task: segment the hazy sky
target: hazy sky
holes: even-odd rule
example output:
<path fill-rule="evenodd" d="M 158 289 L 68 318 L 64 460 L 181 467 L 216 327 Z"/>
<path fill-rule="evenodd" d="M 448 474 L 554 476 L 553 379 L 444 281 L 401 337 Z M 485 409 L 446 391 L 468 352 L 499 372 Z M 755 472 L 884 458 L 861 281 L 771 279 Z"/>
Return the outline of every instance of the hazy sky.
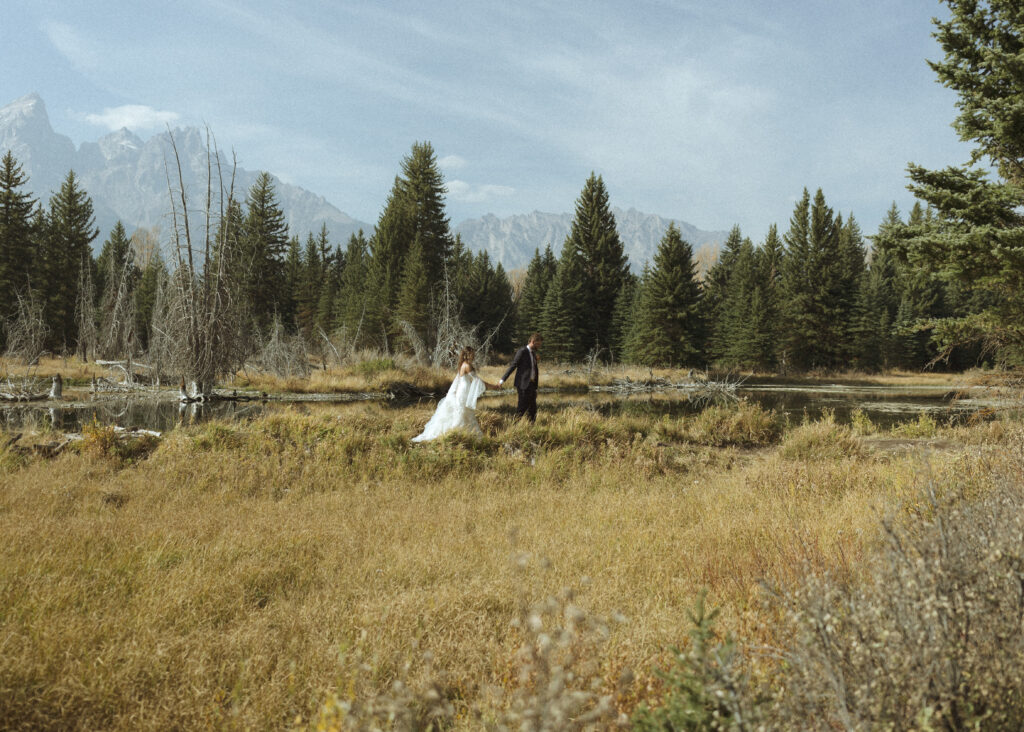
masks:
<path fill-rule="evenodd" d="M 402 160 L 415 140 L 432 141 L 449 185 L 448 208 L 453 223 L 479 215 L 570 211 L 590 171 L 602 174 L 614 205 L 682 219 L 706 229 L 726 229 L 736 222 L 757 242 L 774 221 L 784 230 L 802 188 L 822 188 L 834 209 L 855 213 L 866 233 L 873 233 L 892 200 L 909 209 L 905 170 L 908 160 L 934 167 L 965 162 L 969 151 L 952 130 L 955 96 L 937 84 L 925 60 L 940 58 L 930 18 L 947 12 L 936 0 L 635 0 L 631 2 L 510 1 L 352 2 L 345 0 L 132 0 L 4 0 L 0 23 L 0 105 L 34 91 L 44 97 L 54 128 L 79 144 L 125 125 L 144 138 L 171 126 L 209 125 L 222 147 L 234 148 L 244 168 L 269 171 L 320 194 L 353 217 L 375 223 Z"/>

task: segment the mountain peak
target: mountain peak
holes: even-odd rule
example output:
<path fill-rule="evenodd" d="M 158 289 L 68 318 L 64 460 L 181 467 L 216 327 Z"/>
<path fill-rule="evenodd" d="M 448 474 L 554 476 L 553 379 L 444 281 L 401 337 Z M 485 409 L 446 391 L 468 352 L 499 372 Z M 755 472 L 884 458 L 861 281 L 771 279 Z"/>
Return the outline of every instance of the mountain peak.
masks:
<path fill-rule="evenodd" d="M 107 135 L 100 139 L 98 145 L 105 159 L 110 160 L 124 155 L 138 152 L 144 145 L 142 140 L 126 128 L 122 128 Z"/>
<path fill-rule="evenodd" d="M 77 148 L 69 137 L 55 133 L 50 124 L 43 100 L 33 92 L 0 108 L 0 156 L 9 149 L 29 177 L 30 192 L 42 199 L 59 188 L 69 170 L 73 170 L 92 199 L 97 225 L 106 233 L 119 220 L 128 228 L 161 226 L 166 220 L 169 205 L 166 168 L 171 154 L 169 142 L 172 134 L 179 153 L 186 191 L 204 191 L 209 170 L 206 164 L 206 132 L 194 127 L 177 128 L 144 140 L 125 127 L 114 131 L 95 141 L 85 141 Z M 368 226 L 349 217 L 320 196 L 299 187 L 277 181 L 278 199 L 293 233 L 302 236 L 326 223 L 333 241 L 344 242 L 351 233 Z M 242 196 L 258 175 L 239 168 L 235 171 L 225 168 L 225 177 L 236 172 L 235 191 Z"/>
<path fill-rule="evenodd" d="M 37 93 L 33 92 L 15 100 L 0 109 L 0 127 L 15 126 L 20 126 L 29 120 L 37 120 L 49 127 L 49 121 L 45 105 L 42 99 Z"/>

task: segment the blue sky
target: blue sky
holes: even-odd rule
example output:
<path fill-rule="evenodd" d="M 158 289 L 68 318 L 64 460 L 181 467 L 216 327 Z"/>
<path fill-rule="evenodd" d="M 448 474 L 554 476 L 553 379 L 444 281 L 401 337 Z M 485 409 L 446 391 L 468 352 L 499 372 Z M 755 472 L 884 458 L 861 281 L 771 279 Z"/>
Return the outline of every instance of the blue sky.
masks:
<path fill-rule="evenodd" d="M 905 212 L 914 201 L 905 188 L 907 161 L 937 167 L 965 162 L 970 151 L 951 130 L 956 96 L 937 84 L 924 59 L 941 57 L 930 19 L 947 11 L 934 0 L 729 1 L 641 0 L 630 2 L 447 2 L 377 2 L 194 0 L 134 1 L 4 0 L 0 29 L 0 105 L 33 91 L 44 97 L 54 128 L 79 144 L 125 125 L 145 138 L 166 127 L 209 124 L 222 147 L 234 148 L 243 168 L 267 170 L 318 193 L 355 218 L 375 222 L 401 162 L 415 140 L 432 141 L 449 185 L 448 210 L 453 222 L 480 215 L 570 211 L 590 171 L 603 175 L 613 205 L 679 218 L 706 229 L 725 229 L 736 223 L 757 242 L 774 221 L 784 231 L 802 187 L 821 188 L 834 209 L 853 213 L 871 234 L 894 199 Z"/>

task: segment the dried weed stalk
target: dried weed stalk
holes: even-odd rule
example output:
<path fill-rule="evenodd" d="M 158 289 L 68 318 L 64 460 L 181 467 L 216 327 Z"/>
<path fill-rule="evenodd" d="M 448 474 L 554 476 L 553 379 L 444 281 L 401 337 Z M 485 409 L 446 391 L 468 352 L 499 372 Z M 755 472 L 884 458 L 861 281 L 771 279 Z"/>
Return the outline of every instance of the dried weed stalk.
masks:
<path fill-rule="evenodd" d="M 1024 664 L 1024 547 L 1024 453 L 1016 447 L 1015 472 L 981 498 L 971 498 L 956 490 L 946 494 L 930 483 L 917 520 L 907 527 L 885 522 L 886 545 L 865 582 L 852 584 L 811 572 L 802 586 L 774 593 L 794 634 L 773 717 L 812 729 L 1024 729 Z"/>

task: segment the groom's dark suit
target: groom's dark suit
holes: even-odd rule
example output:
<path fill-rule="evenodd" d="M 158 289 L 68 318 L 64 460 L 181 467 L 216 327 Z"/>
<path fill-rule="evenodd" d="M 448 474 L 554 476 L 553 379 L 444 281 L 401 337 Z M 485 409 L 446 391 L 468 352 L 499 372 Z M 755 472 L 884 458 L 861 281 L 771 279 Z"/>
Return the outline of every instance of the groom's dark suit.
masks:
<path fill-rule="evenodd" d="M 524 346 L 517 351 L 510 365 L 501 380 L 503 383 L 515 369 L 516 373 L 514 382 L 518 395 L 518 402 L 516 412 L 517 418 L 526 415 L 531 422 L 536 420 L 537 402 L 537 392 L 539 376 L 539 366 L 537 354 L 531 350 L 529 346 Z"/>

